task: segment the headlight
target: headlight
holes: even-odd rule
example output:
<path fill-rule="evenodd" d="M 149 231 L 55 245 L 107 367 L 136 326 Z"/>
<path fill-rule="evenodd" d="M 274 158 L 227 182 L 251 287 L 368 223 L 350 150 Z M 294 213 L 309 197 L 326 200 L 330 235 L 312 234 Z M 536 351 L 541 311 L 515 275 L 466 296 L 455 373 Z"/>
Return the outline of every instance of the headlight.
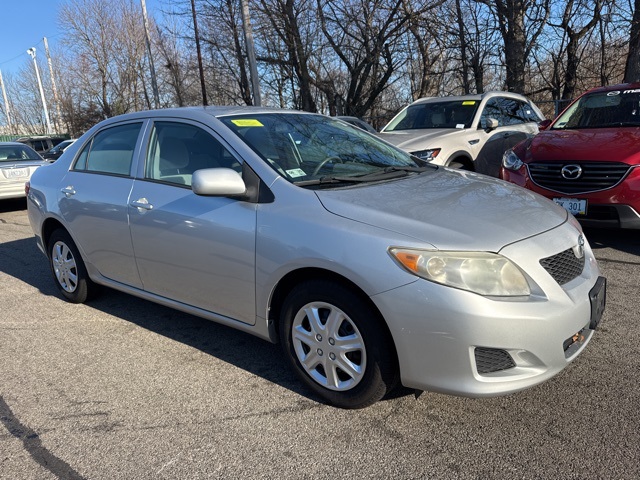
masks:
<path fill-rule="evenodd" d="M 530 289 L 527 281 L 522 272 L 509 260 L 501 255 L 485 252 L 450 252 L 421 250 L 398 248 L 390 248 L 389 251 L 394 259 L 403 267 L 411 273 L 427 280 L 441 284 L 473 292 L 487 296 L 530 296 Z"/>
<path fill-rule="evenodd" d="M 513 171 L 519 170 L 523 165 L 522 160 L 511 150 L 507 150 L 503 155 L 502 162 L 502 166 L 506 169 Z"/>
<path fill-rule="evenodd" d="M 431 161 L 437 157 L 441 150 L 440 148 L 437 148 L 433 149 L 421 150 L 419 151 L 411 152 L 411 154 L 425 161 Z"/>

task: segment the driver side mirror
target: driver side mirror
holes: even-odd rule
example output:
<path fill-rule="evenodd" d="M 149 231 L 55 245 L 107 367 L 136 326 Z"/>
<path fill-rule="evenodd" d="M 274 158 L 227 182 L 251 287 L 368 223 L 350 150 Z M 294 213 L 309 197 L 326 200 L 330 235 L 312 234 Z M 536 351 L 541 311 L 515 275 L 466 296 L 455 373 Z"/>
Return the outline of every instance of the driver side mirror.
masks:
<path fill-rule="evenodd" d="M 490 131 L 494 130 L 499 127 L 499 121 L 494 118 L 487 118 L 485 122 L 485 130 Z"/>
<path fill-rule="evenodd" d="M 552 121 L 553 120 L 551 120 L 546 119 L 540 122 L 539 121 L 538 127 L 540 131 L 545 130 L 551 125 Z"/>
<path fill-rule="evenodd" d="M 195 194 L 205 196 L 223 196 L 236 197 L 245 195 L 247 188 L 241 175 L 233 169 L 225 168 L 209 168 L 195 171 L 192 176 L 192 189 Z"/>

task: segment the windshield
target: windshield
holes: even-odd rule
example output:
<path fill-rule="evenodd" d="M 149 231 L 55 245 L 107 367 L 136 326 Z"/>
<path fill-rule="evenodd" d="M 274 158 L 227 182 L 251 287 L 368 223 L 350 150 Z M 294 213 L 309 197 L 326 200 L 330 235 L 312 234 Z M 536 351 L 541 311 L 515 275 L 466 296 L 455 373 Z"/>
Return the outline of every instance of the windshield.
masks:
<path fill-rule="evenodd" d="M 42 160 L 39 154 L 29 147 L 25 145 L 0 145 L 0 162 L 7 162 L 27 160 Z"/>
<path fill-rule="evenodd" d="M 384 132 L 403 130 L 422 129 L 451 128 L 468 128 L 470 127 L 480 102 L 475 100 L 457 100 L 451 101 L 431 102 L 411 105 L 402 111 L 384 128 Z"/>
<path fill-rule="evenodd" d="M 249 115 L 238 115 L 219 118 L 222 122 L 238 135 L 241 139 L 286 179 L 297 184 L 314 184 L 327 179 L 337 181 L 368 181 L 381 180 L 376 175 L 399 171 L 410 172 L 416 171 L 424 167 L 425 163 L 361 130 L 334 119 L 320 115 L 289 113 L 262 113 Z"/>
<path fill-rule="evenodd" d="M 618 90 L 588 94 L 581 97 L 566 110 L 553 124 L 552 129 L 602 128 L 607 127 L 630 126 L 640 126 L 640 90 Z"/>

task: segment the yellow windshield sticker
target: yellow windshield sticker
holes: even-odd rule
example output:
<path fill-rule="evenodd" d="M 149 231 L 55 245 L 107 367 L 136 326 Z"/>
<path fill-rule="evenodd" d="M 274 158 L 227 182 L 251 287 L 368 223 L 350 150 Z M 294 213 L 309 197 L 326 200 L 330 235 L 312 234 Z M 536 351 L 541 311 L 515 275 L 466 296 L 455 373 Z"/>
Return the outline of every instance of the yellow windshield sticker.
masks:
<path fill-rule="evenodd" d="M 462 105 L 475 105 L 476 101 L 463 101 Z"/>
<path fill-rule="evenodd" d="M 260 127 L 264 126 L 259 120 L 255 119 L 235 119 L 230 121 L 234 124 L 239 127 Z"/>

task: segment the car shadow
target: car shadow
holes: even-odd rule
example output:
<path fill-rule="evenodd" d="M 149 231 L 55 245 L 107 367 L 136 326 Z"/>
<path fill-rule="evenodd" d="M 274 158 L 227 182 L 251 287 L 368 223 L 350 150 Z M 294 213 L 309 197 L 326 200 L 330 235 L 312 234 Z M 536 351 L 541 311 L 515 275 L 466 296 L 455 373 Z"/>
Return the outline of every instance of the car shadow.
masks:
<path fill-rule="evenodd" d="M 611 229 L 584 228 L 584 232 L 593 250 L 609 248 L 635 255 L 640 256 L 640 231 L 633 230 Z"/>
<path fill-rule="evenodd" d="M 305 387 L 287 365 L 280 347 L 241 331 L 187 314 L 108 288 L 103 288 L 101 295 L 89 302 L 88 306 L 165 337 L 192 347 L 296 393 L 314 402 L 325 403 Z M 37 288 L 43 295 L 61 297 L 55 285 L 46 259 L 37 248 L 33 237 L 0 244 L 0 271 Z M 640 232 L 616 230 L 589 229 L 584 231 L 594 250 L 611 248 L 640 256 Z M 400 386 L 386 399 L 392 399 L 413 394 L 412 390 Z"/>
<path fill-rule="evenodd" d="M 165 337 L 192 347 L 296 393 L 314 402 L 325 403 L 322 399 L 306 388 L 287 364 L 279 346 L 232 328 L 166 307 L 105 287 L 101 287 L 101 292 L 95 299 L 87 303 L 88 306 Z M 36 288 L 44 295 L 61 298 L 53 279 L 46 259 L 37 248 L 34 239 L 30 238 L 0 243 L 0 271 Z"/>
<path fill-rule="evenodd" d="M 10 212 L 15 211 L 26 210 L 27 206 L 26 201 L 26 196 L 21 198 L 0 200 L 0 213 Z"/>

